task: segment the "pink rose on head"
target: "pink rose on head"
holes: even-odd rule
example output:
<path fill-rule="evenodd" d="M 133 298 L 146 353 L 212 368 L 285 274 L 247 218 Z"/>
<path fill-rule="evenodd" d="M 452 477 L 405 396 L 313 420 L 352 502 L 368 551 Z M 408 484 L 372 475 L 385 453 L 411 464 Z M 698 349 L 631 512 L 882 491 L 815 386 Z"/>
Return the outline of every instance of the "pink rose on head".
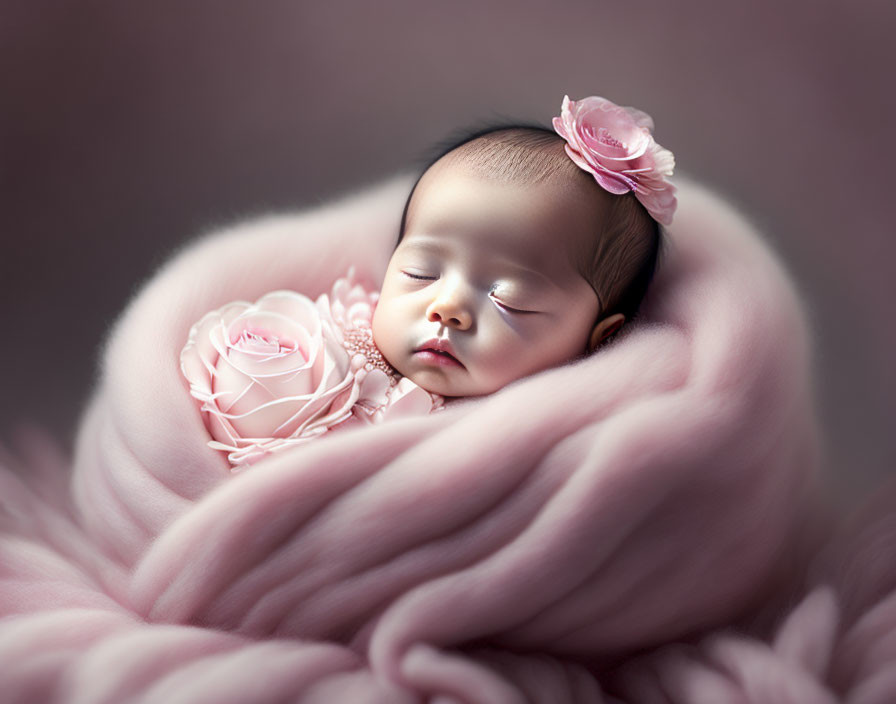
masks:
<path fill-rule="evenodd" d="M 676 207 L 675 188 L 666 178 L 673 174 L 674 160 L 672 153 L 655 142 L 652 135 L 653 121 L 649 115 L 635 108 L 619 106 L 604 98 L 593 96 L 574 102 L 565 95 L 561 110 L 561 116 L 553 118 L 553 128 L 566 142 L 566 152 L 579 167 L 593 175 L 598 184 L 610 193 L 623 194 L 632 191 L 654 219 L 665 225 L 670 224 Z"/>
<path fill-rule="evenodd" d="M 266 454 L 316 437 L 349 418 L 357 396 L 357 388 L 349 354 L 321 321 L 319 310 L 311 300 L 300 294 L 288 291 L 274 291 L 252 304 L 238 300 L 206 315 L 190 329 L 188 341 L 181 354 L 181 368 L 190 385 L 190 394 L 200 401 L 207 427 L 214 440 L 209 446 L 227 451 L 232 464 L 242 464 Z"/>

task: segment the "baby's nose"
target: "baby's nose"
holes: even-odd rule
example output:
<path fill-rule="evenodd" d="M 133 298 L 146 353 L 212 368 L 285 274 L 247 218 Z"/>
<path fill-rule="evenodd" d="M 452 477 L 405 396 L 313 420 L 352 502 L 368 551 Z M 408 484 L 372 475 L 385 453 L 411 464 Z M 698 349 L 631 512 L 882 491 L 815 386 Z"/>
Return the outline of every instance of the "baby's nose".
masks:
<path fill-rule="evenodd" d="M 429 321 L 438 323 L 461 330 L 466 330 L 471 327 L 473 318 L 469 307 L 456 289 L 441 292 L 426 309 L 426 316 Z"/>

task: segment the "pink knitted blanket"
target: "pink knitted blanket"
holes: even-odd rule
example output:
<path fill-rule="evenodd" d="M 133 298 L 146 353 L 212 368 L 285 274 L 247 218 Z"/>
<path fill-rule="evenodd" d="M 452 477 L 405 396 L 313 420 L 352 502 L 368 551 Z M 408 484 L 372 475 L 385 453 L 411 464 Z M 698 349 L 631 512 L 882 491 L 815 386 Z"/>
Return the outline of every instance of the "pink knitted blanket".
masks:
<path fill-rule="evenodd" d="M 820 552 L 811 532 L 817 451 L 806 322 L 790 281 L 753 229 L 716 196 L 685 182 L 666 257 L 638 323 L 595 356 L 515 383 L 490 397 L 457 402 L 443 412 L 334 433 L 275 455 L 236 475 L 210 440 L 178 365 L 191 323 L 233 299 L 255 300 L 270 289 L 293 289 L 315 298 L 351 265 L 374 290 L 385 271 L 408 182 L 403 179 L 311 212 L 256 221 L 208 236 L 177 254 L 131 301 L 107 338 L 97 387 L 81 424 L 74 461 L 56 455 L 45 439 L 33 436 L 0 462 L 0 701 L 45 702 L 529 702 L 835 702 L 883 702 L 896 691 L 894 569 L 875 560 L 887 543 L 890 499 Z"/>

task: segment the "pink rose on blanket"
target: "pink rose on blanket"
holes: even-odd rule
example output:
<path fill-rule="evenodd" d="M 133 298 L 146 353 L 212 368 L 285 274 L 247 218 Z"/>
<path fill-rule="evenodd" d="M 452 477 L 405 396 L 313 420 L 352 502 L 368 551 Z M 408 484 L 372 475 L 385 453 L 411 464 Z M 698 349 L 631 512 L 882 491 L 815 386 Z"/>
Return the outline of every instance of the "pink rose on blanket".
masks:
<path fill-rule="evenodd" d="M 649 115 L 635 108 L 619 106 L 604 98 L 592 96 L 574 102 L 565 95 L 561 109 L 561 116 L 553 118 L 553 128 L 567 143 L 565 148 L 568 155 L 580 168 L 589 172 L 604 189 L 614 194 L 623 194 L 632 191 L 654 219 L 665 225 L 670 224 L 676 207 L 675 188 L 667 179 L 673 172 L 675 162 L 673 154 L 655 142 L 652 133 L 654 123 Z"/>
<path fill-rule="evenodd" d="M 263 455 L 319 436 L 351 416 L 351 409 L 358 397 L 359 387 L 349 354 L 329 326 L 323 324 L 318 307 L 307 297 L 291 291 L 276 291 L 263 296 L 255 304 L 239 301 L 207 314 L 190 329 L 188 342 L 181 354 L 181 368 L 190 385 L 190 394 L 200 401 L 208 429 L 214 440 L 209 446 L 229 452 L 228 457 L 233 464 L 246 463 Z"/>
<path fill-rule="evenodd" d="M 181 369 L 190 386 L 190 394 L 198 400 L 212 439 L 209 446 L 226 452 L 233 465 L 249 464 L 265 455 L 318 437 L 350 420 L 370 424 L 401 416 L 426 414 L 443 408 L 443 398 L 428 392 L 394 371 L 373 343 L 371 321 L 378 294 L 364 290 L 350 271 L 347 277 L 337 280 L 329 294 L 322 294 L 315 302 L 294 291 L 274 291 L 252 304 L 238 300 L 206 315 L 190 329 L 188 341 L 181 353 Z"/>

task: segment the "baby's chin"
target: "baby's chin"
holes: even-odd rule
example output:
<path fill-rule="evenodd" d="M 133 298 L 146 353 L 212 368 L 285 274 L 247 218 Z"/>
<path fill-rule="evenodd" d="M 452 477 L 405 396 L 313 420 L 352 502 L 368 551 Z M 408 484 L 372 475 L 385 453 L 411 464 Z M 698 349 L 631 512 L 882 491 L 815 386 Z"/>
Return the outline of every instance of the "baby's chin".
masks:
<path fill-rule="evenodd" d="M 471 379 L 458 380 L 450 378 L 439 370 L 431 370 L 427 369 L 414 371 L 404 375 L 416 384 L 428 392 L 438 394 L 447 398 L 460 398 L 482 396 L 490 394 L 498 390 L 500 386 L 493 387 L 480 384 Z"/>

